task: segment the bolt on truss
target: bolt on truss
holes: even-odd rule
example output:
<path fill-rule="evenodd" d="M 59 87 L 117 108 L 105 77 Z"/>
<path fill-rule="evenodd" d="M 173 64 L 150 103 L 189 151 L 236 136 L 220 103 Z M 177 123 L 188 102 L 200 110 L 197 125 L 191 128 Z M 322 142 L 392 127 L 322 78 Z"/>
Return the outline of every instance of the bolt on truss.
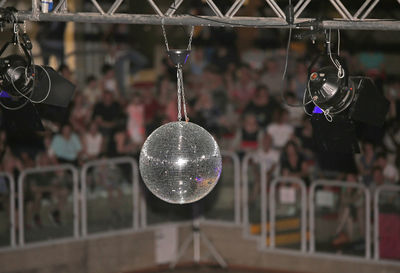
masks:
<path fill-rule="evenodd" d="M 40 10 L 40 0 L 32 0 L 32 9 L 28 11 L 19 11 L 17 14 L 19 20 L 34 21 L 68 21 L 86 23 L 112 23 L 133 24 L 172 25 L 210 26 L 217 27 L 244 27 L 267 28 L 290 28 L 286 21 L 286 14 L 277 3 L 277 0 L 266 0 L 265 5 L 270 8 L 277 17 L 251 17 L 235 16 L 240 9 L 244 4 L 246 0 L 235 0 L 225 13 L 219 9 L 214 0 L 205 0 L 205 2 L 214 14 L 210 16 L 201 16 L 186 14 L 174 15 L 184 0 L 171 0 L 171 5 L 164 13 L 160 8 L 153 0 L 141 0 L 148 3 L 154 11 L 154 14 L 135 14 L 117 13 L 118 9 L 125 0 L 116 0 L 106 11 L 97 0 L 90 0 L 95 11 L 93 12 L 68 12 L 68 0 L 60 0 L 51 13 L 42 13 Z M 380 19 L 369 19 L 367 18 L 376 7 L 380 0 L 365 0 L 358 10 L 353 15 L 340 0 L 329 0 L 328 5 L 330 3 L 342 17 L 329 20 L 325 20 L 321 22 L 321 27 L 327 29 L 379 30 L 400 30 L 400 20 Z M 301 18 L 300 16 L 308 6 L 312 0 L 292 0 L 294 3 L 294 15 L 295 23 L 300 23 L 315 20 L 315 18 Z M 393 9 L 399 8 L 400 0 L 393 0 Z M 0 0 L 0 7 L 4 6 L 8 3 L 14 1 Z"/>

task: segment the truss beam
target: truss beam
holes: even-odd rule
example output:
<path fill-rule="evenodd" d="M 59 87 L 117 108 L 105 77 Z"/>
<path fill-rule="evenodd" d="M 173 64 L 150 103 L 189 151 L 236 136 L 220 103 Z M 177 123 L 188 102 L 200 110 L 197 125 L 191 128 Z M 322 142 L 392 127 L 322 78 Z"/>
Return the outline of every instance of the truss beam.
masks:
<path fill-rule="evenodd" d="M 169 0 L 173 1 L 171 5 L 164 14 L 154 0 L 141 0 L 147 2 L 154 9 L 154 14 L 125 14 L 117 13 L 118 9 L 125 0 L 114 0 L 110 8 L 105 11 L 97 0 L 90 0 L 95 10 L 94 12 L 76 12 L 72 13 L 68 11 L 68 0 L 60 0 L 54 10 L 49 13 L 42 13 L 40 10 L 39 0 L 32 0 L 32 7 L 31 11 L 21 11 L 16 14 L 19 20 L 34 21 L 66 21 L 86 23 L 110 23 L 159 25 L 163 23 L 167 25 L 181 25 L 200 26 L 223 27 L 243 27 L 266 28 L 289 28 L 285 18 L 285 14 L 281 8 L 277 3 L 277 0 L 265 0 L 265 5 L 269 7 L 276 15 L 276 17 L 241 17 L 235 16 L 236 14 L 244 4 L 246 0 L 235 0 L 224 15 L 213 0 L 206 0 L 205 3 L 210 7 L 214 14 L 213 16 L 174 15 L 176 11 L 185 0 Z M 365 0 L 355 14 L 351 14 L 341 0 L 328 0 L 342 18 L 322 21 L 321 26 L 326 29 L 380 30 L 385 30 L 400 31 L 400 20 L 370 19 L 367 18 L 376 7 L 380 0 Z M 295 23 L 298 23 L 315 20 L 315 18 L 300 18 L 301 13 L 305 10 L 311 1 L 322 1 L 320 0 L 292 0 L 294 7 L 294 15 Z M 0 8 L 14 1 L 0 0 Z M 399 0 L 393 2 L 394 10 L 398 9 Z"/>
<path fill-rule="evenodd" d="M 138 24 L 161 25 L 163 20 L 165 25 L 182 25 L 199 26 L 222 27 L 244 27 L 267 28 L 289 28 L 285 20 L 281 18 L 265 17 L 224 17 L 220 18 L 215 16 L 193 16 L 187 15 L 171 16 L 167 16 L 132 14 L 114 14 L 82 13 L 41 13 L 35 14 L 31 12 L 18 12 L 18 19 L 29 21 L 70 21 L 84 23 L 110 23 L 133 24 Z M 342 29 L 365 30 L 385 30 L 400 31 L 400 21 L 367 19 L 354 21 L 340 19 L 338 20 L 326 20 L 321 23 L 322 27 L 326 29 Z M 298 18 L 295 23 L 307 22 L 314 19 L 310 18 Z"/>

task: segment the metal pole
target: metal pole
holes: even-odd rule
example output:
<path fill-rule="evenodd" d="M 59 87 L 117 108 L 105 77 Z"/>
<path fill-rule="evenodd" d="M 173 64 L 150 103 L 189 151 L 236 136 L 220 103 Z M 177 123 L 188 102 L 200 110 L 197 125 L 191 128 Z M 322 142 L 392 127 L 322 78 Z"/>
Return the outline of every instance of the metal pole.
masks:
<path fill-rule="evenodd" d="M 237 154 L 233 152 L 229 151 L 221 151 L 221 155 L 224 157 L 228 157 L 232 159 L 234 170 L 234 218 L 235 224 L 239 225 L 241 223 L 240 212 L 240 191 L 241 193 L 240 184 L 240 160 Z"/>
<path fill-rule="evenodd" d="M 201 255 L 200 253 L 201 249 L 200 242 L 200 219 L 199 221 L 200 213 L 200 207 L 199 202 L 195 202 L 197 203 L 194 203 L 192 208 L 193 212 L 193 223 L 192 227 L 193 237 L 193 259 L 196 264 L 199 264 Z"/>
<path fill-rule="evenodd" d="M 79 177 L 78 170 L 73 166 L 72 165 L 70 169 L 68 169 L 72 172 L 73 180 L 73 211 L 74 233 L 74 237 L 77 238 L 79 237 L 79 199 L 80 201 L 79 194 L 78 185 L 79 181 Z"/>
<path fill-rule="evenodd" d="M 106 14 L 102 8 L 101 7 L 96 0 L 91 0 L 91 1 L 95 7 L 101 14 L 101 15 L 105 15 Z"/>
<path fill-rule="evenodd" d="M 372 0 L 365 0 L 365 2 L 363 4 L 357 11 L 354 15 L 354 18 L 359 18 L 359 17 L 361 14 Z"/>
<path fill-rule="evenodd" d="M 147 1 L 151 6 L 156 13 L 160 16 L 164 16 L 164 15 L 158 7 L 154 2 L 153 0 L 147 0 Z"/>
<path fill-rule="evenodd" d="M 365 233 L 365 242 L 366 246 L 365 255 L 366 259 L 370 259 L 371 257 L 371 229 L 370 227 L 371 223 L 370 219 L 371 215 L 371 211 L 370 204 L 371 206 L 370 193 L 368 188 L 364 187 L 365 197 L 365 215 L 366 221 L 365 219 L 366 224 Z"/>
<path fill-rule="evenodd" d="M 315 194 L 316 182 L 312 183 L 309 192 L 309 230 L 310 234 L 309 247 L 309 251 L 310 253 L 314 253 L 315 251 L 315 221 L 314 216 L 315 218 L 314 209 L 314 192 Z"/>
<path fill-rule="evenodd" d="M 251 154 L 247 153 L 244 157 L 242 161 L 242 192 L 243 220 L 242 218 L 243 223 L 244 229 L 243 229 L 245 236 L 248 236 L 250 231 L 249 230 L 249 216 L 248 195 L 248 165 L 250 160 L 252 156 Z"/>
<path fill-rule="evenodd" d="M 400 193 L 400 186 L 392 185 L 382 185 L 377 187 L 374 193 L 373 203 L 374 207 L 374 251 L 375 249 L 374 256 L 374 260 L 378 261 L 380 259 L 379 246 L 379 197 L 381 192 L 383 191 L 398 192 Z"/>
<path fill-rule="evenodd" d="M 212 0 L 206 0 L 207 5 L 208 4 L 211 9 L 215 14 L 216 15 L 221 18 L 224 17 L 220 10 L 219 9 Z"/>
<path fill-rule="evenodd" d="M 283 19 L 287 18 L 286 17 L 284 13 L 276 3 L 274 0 L 266 0 L 266 1 L 268 4 L 278 16 L 279 17 Z"/>
<path fill-rule="evenodd" d="M 236 0 L 230 8 L 226 13 L 225 16 L 228 17 L 233 17 L 241 7 L 244 4 L 245 0 Z"/>
<path fill-rule="evenodd" d="M 22 171 L 18 179 L 18 221 L 19 241 L 19 245 L 22 246 L 24 245 L 24 204 L 23 200 L 24 198 L 23 185 L 24 171 Z"/>
<path fill-rule="evenodd" d="M 364 13 L 361 17 L 360 19 L 364 19 L 370 14 L 373 9 L 377 4 L 379 1 L 380 0 L 375 0 L 371 5 Z"/>
<path fill-rule="evenodd" d="M 15 182 L 13 176 L 9 173 L 4 172 L 0 172 L 0 176 L 4 177 L 5 178 L 9 181 L 9 207 L 10 227 L 10 243 L 11 247 L 15 247 L 16 245 L 15 222 Z"/>
<path fill-rule="evenodd" d="M 165 14 L 165 16 L 172 16 L 176 11 L 182 3 L 184 1 L 182 0 L 176 0 L 178 1 L 174 1 L 172 5 L 169 8 Z"/>
<path fill-rule="evenodd" d="M 262 162 L 261 169 L 261 221 L 261 237 L 260 246 L 262 250 L 266 247 L 267 233 L 267 183 L 266 170 L 266 166 L 265 162 Z"/>
<path fill-rule="evenodd" d="M 132 168 L 133 182 L 132 180 L 133 186 L 133 192 L 132 196 L 133 200 L 132 199 L 133 205 L 133 225 L 134 229 L 138 229 L 139 227 L 139 173 L 138 166 L 136 161 L 132 161 Z"/>
<path fill-rule="evenodd" d="M 237 17 L 229 18 L 225 17 L 221 18 L 214 16 L 199 16 L 183 15 L 170 17 L 144 14 L 124 14 L 102 15 L 98 13 L 89 12 L 75 13 L 41 13 L 36 15 L 31 12 L 18 12 L 17 15 L 20 20 L 31 21 L 59 21 L 85 23 L 106 23 L 137 24 L 161 25 L 163 19 L 165 25 L 179 25 L 198 26 L 221 27 L 228 27 L 271 28 L 289 28 L 285 20 L 281 18 L 257 17 Z M 368 19 L 355 21 L 345 20 L 326 20 L 321 22 L 321 27 L 325 29 L 341 29 L 364 30 L 373 30 L 400 31 L 400 20 L 390 20 Z M 298 23 L 314 20 L 314 18 L 299 18 L 295 21 Z"/>
<path fill-rule="evenodd" d="M 304 3 L 299 9 L 295 10 L 294 20 L 295 19 L 297 19 L 303 11 L 311 1 L 312 0 L 306 0 L 306 2 L 304 2 Z"/>
<path fill-rule="evenodd" d="M 375 190 L 374 195 L 374 204 L 373 202 L 374 208 L 374 258 L 376 261 L 379 260 L 380 253 L 379 252 L 379 194 L 381 190 L 381 188 L 379 187 Z"/>
<path fill-rule="evenodd" d="M 329 0 L 336 9 L 342 16 L 342 17 L 347 19 L 350 20 L 354 18 L 352 16 L 346 8 L 342 3 L 340 0 Z"/>
<path fill-rule="evenodd" d="M 110 8 L 107 13 L 109 15 L 113 15 L 122 3 L 125 0 L 116 0 Z"/>

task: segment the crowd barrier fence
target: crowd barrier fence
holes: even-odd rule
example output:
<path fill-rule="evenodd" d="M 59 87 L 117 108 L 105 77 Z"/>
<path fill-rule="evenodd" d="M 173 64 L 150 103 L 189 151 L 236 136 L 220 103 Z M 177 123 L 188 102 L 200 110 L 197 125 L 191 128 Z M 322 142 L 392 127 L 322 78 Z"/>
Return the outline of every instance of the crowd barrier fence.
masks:
<path fill-rule="evenodd" d="M 16 229 L 15 216 L 15 182 L 13 177 L 10 173 L 4 172 L 0 172 L 0 176 L 1 176 L 7 179 L 9 183 L 9 218 L 10 238 L 10 243 L 9 247 L 14 248 L 16 247 L 16 234 L 15 227 Z"/>
<path fill-rule="evenodd" d="M 72 174 L 72 180 L 73 186 L 72 190 L 73 198 L 73 238 L 79 238 L 79 217 L 78 219 L 79 211 L 79 207 L 78 203 L 79 198 L 78 189 L 78 179 L 79 181 L 78 171 L 76 167 L 70 164 L 61 164 L 63 165 L 41 167 L 26 169 L 21 172 L 18 178 L 18 204 L 19 208 L 18 213 L 18 218 L 19 226 L 18 224 L 19 238 L 19 245 L 24 247 L 25 243 L 25 239 L 24 210 L 24 179 L 29 175 L 36 174 L 40 174 L 58 171 L 70 171 Z"/>

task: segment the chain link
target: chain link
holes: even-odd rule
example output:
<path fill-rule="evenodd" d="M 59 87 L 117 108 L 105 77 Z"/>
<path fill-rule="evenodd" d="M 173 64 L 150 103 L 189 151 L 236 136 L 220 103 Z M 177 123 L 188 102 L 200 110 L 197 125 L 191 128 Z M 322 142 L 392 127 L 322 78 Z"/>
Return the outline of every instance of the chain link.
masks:
<path fill-rule="evenodd" d="M 164 25 L 164 18 L 162 18 L 162 23 L 161 25 L 163 34 L 166 47 L 166 50 L 169 51 L 169 46 L 167 37 Z"/>
<path fill-rule="evenodd" d="M 194 32 L 194 26 L 192 26 L 191 29 L 189 40 L 189 41 L 188 45 L 187 50 L 191 50 L 191 46 Z"/>
<path fill-rule="evenodd" d="M 161 23 L 162 31 L 166 48 L 167 51 L 169 51 L 169 45 L 165 28 L 164 23 L 164 19 L 163 17 Z M 194 26 L 191 26 L 191 28 L 187 50 L 191 50 L 191 46 L 194 32 Z"/>
<path fill-rule="evenodd" d="M 178 121 L 181 121 L 182 117 L 181 111 L 182 101 L 182 94 L 181 90 L 182 90 L 181 86 L 180 75 L 180 68 L 178 65 L 177 74 L 177 94 L 178 112 Z"/>
<path fill-rule="evenodd" d="M 183 74 L 182 70 L 182 66 L 180 65 L 178 65 L 177 73 L 178 77 L 178 83 L 180 80 L 180 91 L 182 98 L 183 106 L 185 121 L 188 122 L 189 120 L 188 116 L 187 115 L 186 105 L 184 89 Z"/>
<path fill-rule="evenodd" d="M 182 106 L 183 104 L 183 109 L 185 121 L 188 122 L 189 120 L 187 113 L 185 97 L 184 89 L 183 76 L 182 68 L 182 64 L 179 64 L 175 67 L 177 67 L 177 93 L 178 115 L 178 121 L 182 121 Z M 164 18 L 162 18 L 161 27 L 162 27 L 162 31 L 167 52 L 168 50 L 169 52 L 169 46 L 165 28 L 164 23 Z M 191 28 L 187 50 L 191 51 L 191 47 L 194 31 L 194 26 L 191 27 Z"/>

